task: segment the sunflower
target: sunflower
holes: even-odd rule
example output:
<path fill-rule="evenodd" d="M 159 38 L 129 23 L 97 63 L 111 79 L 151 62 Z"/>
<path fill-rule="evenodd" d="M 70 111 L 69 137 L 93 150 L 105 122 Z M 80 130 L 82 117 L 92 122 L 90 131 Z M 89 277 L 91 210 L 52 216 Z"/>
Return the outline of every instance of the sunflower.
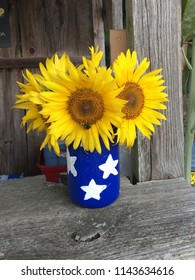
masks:
<path fill-rule="evenodd" d="M 40 93 L 42 89 L 42 86 L 38 83 L 36 79 L 36 75 L 34 75 L 27 70 L 26 71 L 26 77 L 23 73 L 23 76 L 28 83 L 24 83 L 18 82 L 18 84 L 22 93 L 17 95 L 18 101 L 17 99 L 15 103 L 16 105 L 12 107 L 14 108 L 18 108 L 20 109 L 27 110 L 26 114 L 22 119 L 21 125 L 22 127 L 26 125 L 27 122 L 28 124 L 27 133 L 28 133 L 32 130 L 33 130 L 37 129 L 38 133 L 43 132 L 41 131 L 46 131 L 46 135 L 40 148 L 41 150 L 47 143 L 49 148 L 53 147 L 56 153 L 59 154 L 60 150 L 58 143 L 55 139 L 55 137 L 49 134 L 48 131 L 49 123 L 48 125 L 47 120 L 48 118 L 43 117 L 41 113 L 39 112 L 42 110 L 42 106 L 44 102 L 40 97 Z"/>
<path fill-rule="evenodd" d="M 67 72 L 58 71 L 59 80 L 48 77 L 42 84 L 51 92 L 40 92 L 41 97 L 45 102 L 41 111 L 42 116 L 48 117 L 47 123 L 50 123 L 49 129 L 49 133 L 55 136 L 56 139 L 64 140 L 68 147 L 72 142 L 74 150 L 80 145 L 82 145 L 84 150 L 93 152 L 95 149 L 101 154 L 101 149 L 100 138 L 103 141 L 107 149 L 110 149 L 110 141 L 113 142 L 114 132 L 113 127 L 118 127 L 121 125 L 123 116 L 122 109 L 126 101 L 116 96 L 123 90 L 118 88 L 114 78 L 113 79 L 111 69 L 106 69 L 106 67 L 99 67 L 100 57 L 99 53 L 92 48 L 91 51 L 92 56 L 91 60 L 84 60 L 84 66 L 75 67 L 69 58 L 67 61 Z"/>
<path fill-rule="evenodd" d="M 95 71 L 96 71 L 96 68 L 98 68 L 103 55 L 103 51 L 98 51 L 99 49 L 98 45 L 95 50 L 94 47 L 91 47 L 89 48 L 91 53 L 91 59 L 88 59 L 85 57 L 82 58 L 83 62 L 83 65 L 85 68 L 84 72 L 88 75 L 88 71 L 89 69 Z M 90 67 L 91 64 L 94 67 Z"/>
<path fill-rule="evenodd" d="M 44 67 L 43 63 L 39 63 L 39 67 L 41 74 L 42 75 L 35 74 L 36 79 L 42 84 L 42 81 L 45 80 L 51 80 L 58 83 L 63 83 L 63 81 L 60 77 L 60 74 L 66 73 L 67 69 L 67 62 L 69 59 L 69 58 L 66 53 L 62 53 L 64 54 L 59 58 L 57 53 L 50 58 L 47 58 Z"/>
<path fill-rule="evenodd" d="M 166 120 L 166 117 L 161 113 L 156 110 L 166 110 L 166 106 L 161 102 L 168 102 L 167 95 L 163 90 L 167 87 L 163 86 L 164 82 L 160 73 L 163 69 L 158 69 L 151 72 L 145 73 L 149 67 L 150 64 L 145 57 L 137 67 L 137 55 L 135 51 L 131 54 L 130 50 L 127 50 L 126 55 L 122 52 L 113 63 L 113 67 L 114 73 L 118 86 L 124 88 L 118 96 L 120 98 L 127 101 L 122 110 L 125 116 L 124 117 L 123 123 L 119 129 L 118 127 L 117 134 L 118 140 L 120 144 L 124 144 L 128 147 L 132 147 L 136 138 L 136 128 L 140 130 L 142 134 L 149 139 L 154 131 L 154 125 L 161 125 L 160 120 Z"/>

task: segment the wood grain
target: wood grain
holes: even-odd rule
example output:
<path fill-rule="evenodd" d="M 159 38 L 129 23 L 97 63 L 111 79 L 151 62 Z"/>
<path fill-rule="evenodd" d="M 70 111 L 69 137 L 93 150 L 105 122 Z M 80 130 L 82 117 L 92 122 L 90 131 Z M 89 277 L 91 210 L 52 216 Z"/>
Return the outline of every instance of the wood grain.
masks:
<path fill-rule="evenodd" d="M 23 57 L 40 56 L 44 55 L 49 56 L 57 51 L 60 55 L 65 51 L 71 56 L 79 56 L 88 54 L 88 47 L 93 44 L 93 25 L 86 22 L 92 23 L 92 9 L 90 1 L 84 0 L 59 0 L 49 1 L 50 0 L 37 1 L 39 0 L 31 1 L 19 0 L 20 11 L 19 9 L 20 17 L 20 22 L 22 46 Z"/>
<path fill-rule="evenodd" d="M 167 88 L 166 91 L 169 95 L 170 102 L 167 105 L 167 110 L 164 112 L 167 118 L 167 122 L 162 122 L 162 126 L 155 128 L 155 133 L 150 142 L 139 134 L 138 140 L 137 151 L 136 157 L 138 161 L 137 167 L 138 171 L 137 173 L 139 181 L 146 181 L 156 179 L 160 179 L 175 178 L 183 176 L 184 155 L 183 148 L 184 144 L 183 135 L 183 122 L 182 118 L 183 114 L 182 108 L 181 61 L 181 50 L 180 46 L 181 36 L 181 5 L 180 1 L 174 0 L 173 1 L 165 0 L 156 1 L 152 0 L 129 0 L 127 3 L 127 25 L 129 37 L 129 46 L 137 51 L 140 62 L 144 57 L 148 57 L 151 63 L 150 69 L 163 68 L 163 74 Z"/>
<path fill-rule="evenodd" d="M 38 68 L 39 62 L 45 63 L 46 57 L 39 57 L 37 58 L 0 58 L 0 67 L 1 69 L 14 68 Z"/>
<path fill-rule="evenodd" d="M 22 172 L 26 174 L 28 173 L 26 136 L 26 132 L 21 130 L 20 125 L 21 120 L 24 113 L 22 110 L 14 110 L 11 108 L 14 104 L 16 99 L 15 95 L 18 93 L 18 87 L 16 81 L 21 80 L 20 74 L 21 76 L 20 70 L 16 69 L 0 69 L 0 136 L 0 174 L 18 173 Z M 10 59 L 19 58 L 20 56 L 20 45 L 18 44 L 19 38 L 19 27 L 17 15 L 17 10 L 15 7 L 15 0 L 8 0 L 9 8 L 9 19 L 11 30 L 11 48 L 0 48 L 0 57 L 9 57 Z"/>
<path fill-rule="evenodd" d="M 45 63 L 47 57 L 29 57 L 31 58 L 25 57 L 26 58 L 22 57 L 18 58 L 0 58 L 0 69 L 25 68 L 37 68 L 39 67 L 39 63 Z M 70 57 L 71 61 L 76 65 L 78 65 L 82 63 L 82 57 Z"/>
<path fill-rule="evenodd" d="M 131 185 L 125 177 L 121 178 L 121 194 L 118 200 L 108 207 L 97 209 L 88 209 L 77 206 L 70 201 L 67 186 L 46 182 L 44 176 L 36 176 L 22 179 L 9 181 L 0 183 L 0 259 L 7 259 L 119 259 L 170 259 L 195 259 L 195 189 L 188 185 L 183 178 L 153 181 Z"/>
<path fill-rule="evenodd" d="M 109 31 L 111 29 L 123 29 L 123 1 L 119 0 L 103 0 L 103 4 L 104 20 L 104 27 L 105 31 Z"/>
<path fill-rule="evenodd" d="M 103 5 L 102 0 L 92 0 L 92 5 L 93 19 L 93 23 L 94 41 L 94 45 L 100 47 L 98 48 L 104 52 L 101 62 L 101 65 L 105 65 L 105 40 L 104 31 L 103 12 Z"/>

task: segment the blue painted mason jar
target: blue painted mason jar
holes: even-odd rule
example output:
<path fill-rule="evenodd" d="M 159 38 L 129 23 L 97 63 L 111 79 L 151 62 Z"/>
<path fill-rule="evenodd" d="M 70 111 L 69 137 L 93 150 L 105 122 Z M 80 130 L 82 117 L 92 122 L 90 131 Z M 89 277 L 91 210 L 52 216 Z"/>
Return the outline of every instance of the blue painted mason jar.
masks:
<path fill-rule="evenodd" d="M 86 151 L 80 146 L 75 151 L 71 145 L 67 147 L 67 159 L 68 179 L 68 183 L 69 193 L 72 201 L 78 205 L 82 207 L 91 208 L 99 208 L 104 207 L 114 202 L 118 197 L 120 193 L 120 177 L 119 150 L 119 145 L 114 143 L 114 144 L 110 143 L 110 151 L 105 147 L 103 143 L 101 143 L 102 148 L 102 152 L 100 155 L 96 150 L 93 152 Z"/>

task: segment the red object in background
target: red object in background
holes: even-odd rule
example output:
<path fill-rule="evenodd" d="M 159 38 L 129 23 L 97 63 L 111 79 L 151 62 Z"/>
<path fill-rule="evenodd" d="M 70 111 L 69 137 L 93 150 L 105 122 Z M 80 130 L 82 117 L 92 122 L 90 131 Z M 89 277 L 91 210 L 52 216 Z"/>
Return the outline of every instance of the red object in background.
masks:
<path fill-rule="evenodd" d="M 38 163 L 38 167 L 40 170 L 42 175 L 45 175 L 47 181 L 52 182 L 59 183 L 60 181 L 60 173 L 66 172 L 67 171 L 67 167 L 66 165 L 58 166 L 48 166 L 44 165 L 43 153 L 41 151 L 40 157 Z"/>

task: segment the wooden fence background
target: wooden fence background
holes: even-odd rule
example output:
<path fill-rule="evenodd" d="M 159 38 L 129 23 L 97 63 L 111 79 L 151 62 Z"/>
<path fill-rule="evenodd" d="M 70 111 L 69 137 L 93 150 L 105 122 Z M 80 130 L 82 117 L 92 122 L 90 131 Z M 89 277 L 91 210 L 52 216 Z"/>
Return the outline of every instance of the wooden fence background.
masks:
<path fill-rule="evenodd" d="M 87 55 L 89 46 L 98 44 L 103 51 L 105 48 L 105 33 L 112 29 L 123 29 L 123 23 L 122 3 L 127 17 L 127 25 L 130 47 L 138 52 L 140 60 L 146 56 L 151 60 L 151 68 L 163 68 L 170 100 L 166 113 L 168 120 L 162 127 L 156 129 L 156 132 L 150 143 L 139 135 L 138 144 L 133 151 L 133 173 L 136 180 L 142 181 L 171 178 L 183 176 L 183 132 L 182 109 L 181 76 L 181 54 L 180 50 L 181 22 L 180 13 L 182 4 L 177 0 L 128 0 L 124 1 L 120 0 L 37 0 L 30 1 L 21 0 L 8 0 L 11 35 L 11 48 L 0 48 L 0 174 L 17 173 L 22 172 L 26 175 L 37 174 L 37 163 L 40 144 L 43 136 L 37 136 L 36 132 L 26 135 L 25 129 L 20 129 L 21 118 L 24 112 L 10 108 L 15 102 L 15 96 L 18 92 L 16 81 L 22 81 L 22 68 L 31 68 L 31 71 L 37 71 L 38 61 L 43 61 L 45 57 L 53 55 L 57 50 L 60 54 L 65 51 L 77 61 L 81 59 L 81 55 Z"/>
<path fill-rule="evenodd" d="M 181 1 L 175 0 L 162 0 L 158 1 L 152 0 L 133 0 L 127 2 L 127 25 L 129 40 L 128 40 L 130 48 L 137 50 L 140 60 L 147 56 L 150 60 L 151 69 L 163 68 L 163 75 L 165 79 L 167 88 L 166 91 L 169 95 L 169 101 L 165 114 L 167 117 L 167 122 L 162 122 L 162 126 L 156 127 L 154 135 L 150 141 L 140 135 L 138 136 L 137 149 L 133 150 L 135 158 L 132 162 L 135 166 L 133 167 L 134 175 L 139 181 L 148 181 L 158 179 L 164 179 L 175 178 L 183 176 L 184 164 L 184 148 L 183 125 L 183 99 L 182 95 L 181 46 Z"/>

